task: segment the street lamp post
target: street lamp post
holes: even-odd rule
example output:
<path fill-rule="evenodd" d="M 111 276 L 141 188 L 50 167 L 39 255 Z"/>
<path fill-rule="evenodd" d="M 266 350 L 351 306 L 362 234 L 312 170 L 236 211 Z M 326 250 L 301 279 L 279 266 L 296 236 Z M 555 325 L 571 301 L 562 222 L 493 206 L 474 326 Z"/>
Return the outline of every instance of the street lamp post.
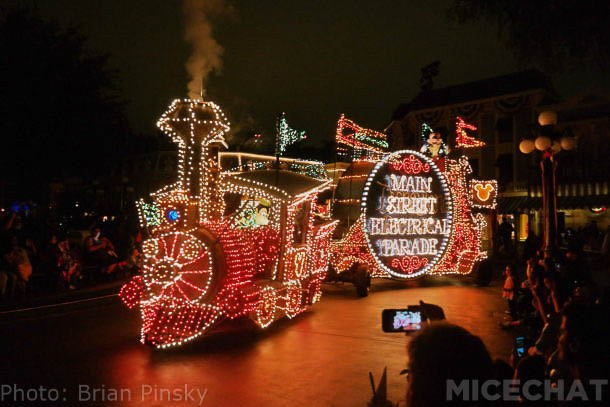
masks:
<path fill-rule="evenodd" d="M 535 140 L 527 139 L 522 140 L 519 146 L 520 151 L 525 154 L 529 154 L 538 149 L 541 153 L 541 158 L 540 163 L 542 175 L 543 212 L 544 224 L 544 238 L 543 249 L 546 256 L 554 256 L 557 251 L 557 236 L 556 173 L 557 164 L 556 155 L 563 150 L 569 150 L 573 149 L 575 144 L 574 138 L 568 135 L 563 135 L 555 129 L 557 122 L 557 113 L 553 111 L 545 111 L 539 114 L 538 121 L 541 130 Z"/>

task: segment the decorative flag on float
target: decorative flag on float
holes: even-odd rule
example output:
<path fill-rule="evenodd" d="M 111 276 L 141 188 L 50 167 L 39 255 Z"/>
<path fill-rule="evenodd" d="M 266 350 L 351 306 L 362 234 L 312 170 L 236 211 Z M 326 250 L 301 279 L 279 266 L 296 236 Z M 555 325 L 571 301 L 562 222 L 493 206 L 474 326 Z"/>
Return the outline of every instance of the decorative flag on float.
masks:
<path fill-rule="evenodd" d="M 486 145 L 486 143 L 471 136 L 469 136 L 466 130 L 476 131 L 477 127 L 471 124 L 466 123 L 461 117 L 457 116 L 456 119 L 456 134 L 457 132 L 456 141 L 456 146 L 459 148 L 467 148 L 482 147 Z"/>
<path fill-rule="evenodd" d="M 356 150 L 361 152 L 376 153 L 385 153 L 389 147 L 386 134 L 373 130 L 362 127 L 347 118 L 342 114 L 339 119 L 336 133 L 337 151 L 342 155 L 347 155 L 348 149 Z"/>
<path fill-rule="evenodd" d="M 307 138 L 305 131 L 300 131 L 293 129 L 289 126 L 286 118 L 286 114 L 283 112 L 277 117 L 276 124 L 276 156 L 282 155 L 286 150 L 288 146 Z"/>

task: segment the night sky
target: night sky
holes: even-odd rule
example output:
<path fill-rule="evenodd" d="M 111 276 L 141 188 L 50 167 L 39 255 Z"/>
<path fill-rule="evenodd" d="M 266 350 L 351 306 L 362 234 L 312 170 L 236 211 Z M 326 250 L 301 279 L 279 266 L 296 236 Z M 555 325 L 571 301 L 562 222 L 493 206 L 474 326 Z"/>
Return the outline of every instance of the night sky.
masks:
<path fill-rule="evenodd" d="M 224 47 L 223 72 L 208 78 L 207 96 L 224 108 L 232 122 L 238 122 L 245 112 L 250 114 L 268 135 L 272 130 L 276 114 L 284 110 L 292 127 L 306 130 L 316 142 L 333 136 L 338 116 L 343 113 L 365 127 L 384 129 L 395 106 L 410 99 L 418 92 L 421 67 L 437 59 L 442 60 L 440 76 L 435 80 L 435 88 L 517 71 L 528 67 L 518 65 L 497 39 L 495 26 L 462 26 L 448 22 L 445 17 L 448 1 L 415 1 L 270 1 L 226 0 L 234 9 L 232 15 L 215 20 L 214 37 Z M 127 101 L 127 113 L 136 132 L 153 132 L 156 121 L 173 98 L 186 96 L 187 75 L 183 66 L 192 48 L 183 38 L 183 17 L 180 0 L 110 0 L 98 1 L 51 0 L 39 1 L 27 0 L 35 4 L 41 17 L 78 25 L 89 38 L 92 49 L 111 54 L 111 66 L 119 70 L 122 90 Z M 575 75 L 566 74 L 552 78 L 558 91 L 565 96 L 581 93 L 588 89 L 610 90 L 610 80 L 583 72 Z"/>

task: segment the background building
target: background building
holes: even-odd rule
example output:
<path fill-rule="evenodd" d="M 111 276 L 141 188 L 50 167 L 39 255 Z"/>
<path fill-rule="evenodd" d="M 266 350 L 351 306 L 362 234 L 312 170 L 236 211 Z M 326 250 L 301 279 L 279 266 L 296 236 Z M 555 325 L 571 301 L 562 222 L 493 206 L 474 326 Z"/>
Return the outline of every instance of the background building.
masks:
<path fill-rule="evenodd" d="M 494 178 L 498 180 L 500 190 L 496 214 L 497 220 L 504 214 L 514 225 L 516 241 L 525 241 L 531 228 L 539 237 L 542 231 L 540 166 L 538 154 L 522 154 L 519 149 L 520 140 L 532 136 L 540 112 L 550 110 L 558 112 L 558 131 L 571 133 L 577 140 L 577 148 L 558 154 L 557 180 L 559 231 L 564 232 L 568 227 L 575 231 L 581 230 L 586 244 L 593 250 L 598 249 L 610 219 L 605 209 L 610 203 L 608 185 L 610 162 L 607 158 L 610 148 L 610 101 L 601 95 L 587 95 L 562 102 L 547 77 L 538 71 L 530 70 L 458 85 L 425 91 L 416 96 L 411 102 L 398 106 L 386 131 L 391 135 L 392 149 L 420 148 L 420 126 L 424 122 L 443 133 L 450 146 L 455 145 L 455 118 L 460 115 L 465 121 L 478 127 L 478 137 L 487 144 L 484 148 L 467 149 L 463 153 L 469 156 L 474 175 L 481 178 Z M 598 228 L 597 237 L 588 236 L 595 235 L 594 228 Z"/>

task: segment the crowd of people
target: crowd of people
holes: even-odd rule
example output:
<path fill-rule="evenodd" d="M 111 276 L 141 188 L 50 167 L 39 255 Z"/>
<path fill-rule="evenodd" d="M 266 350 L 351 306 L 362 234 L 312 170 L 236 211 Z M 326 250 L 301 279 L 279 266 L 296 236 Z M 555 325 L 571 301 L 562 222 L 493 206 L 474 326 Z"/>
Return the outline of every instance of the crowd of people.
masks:
<path fill-rule="evenodd" d="M 512 265 L 507 265 L 504 271 L 505 278 L 502 295 L 507 301 L 506 321 L 501 324 L 502 328 L 515 330 L 523 339 L 523 356 L 514 354 L 518 362 L 515 372 L 526 376 L 534 371 L 538 372 L 537 379 L 564 379 L 568 381 L 576 379 L 608 379 L 610 371 L 610 361 L 607 341 L 610 336 L 610 327 L 608 295 L 608 288 L 596 285 L 577 245 L 572 245 L 563 257 L 557 253 L 553 256 L 540 251 L 527 260 L 524 273 L 520 273 Z"/>
<path fill-rule="evenodd" d="M 406 402 L 393 403 L 385 399 L 372 401 L 369 406 L 391 406 L 425 407 L 450 406 L 610 406 L 610 350 L 608 346 L 610 335 L 610 314 L 608 289 L 595 286 L 581 258 L 570 250 L 562 262 L 541 253 L 527 261 L 524 280 L 511 266 L 506 266 L 503 293 L 508 302 L 507 320 L 501 327 L 515 331 L 515 346 L 509 360 L 493 359 L 482 340 L 463 328 L 446 322 L 434 322 L 426 326 L 409 341 L 407 368 L 402 373 L 407 375 Z"/>
<path fill-rule="evenodd" d="M 421 330 L 408 344 L 407 384 L 406 397 L 406 407 L 464 406 L 569 406 L 608 405 L 610 398 L 608 387 L 608 377 L 610 362 L 606 343 L 608 336 L 608 315 L 600 304 L 587 304 L 580 302 L 571 302 L 561 311 L 559 328 L 554 340 L 544 352 L 536 348 L 520 358 L 516 352 L 510 362 L 492 358 L 483 341 L 463 328 L 449 323 L 434 323 Z"/>
<path fill-rule="evenodd" d="M 567 250 L 581 254 L 586 251 L 601 256 L 601 260 L 606 264 L 610 264 L 610 224 L 605 229 L 600 229 L 596 221 L 591 221 L 586 224 L 579 227 L 577 229 L 567 228 L 559 233 L 558 239 L 560 247 Z M 514 257 L 517 253 L 517 245 L 515 239 L 515 230 L 513 225 L 505 214 L 497 227 L 496 244 L 498 254 L 508 257 Z M 522 255 L 525 260 L 529 259 L 535 256 L 542 243 L 542 238 L 529 228 L 527 237 L 523 243 L 522 249 Z"/>
<path fill-rule="evenodd" d="M 137 236 L 119 239 L 125 242 L 121 257 L 110 238 L 102 234 L 102 228 L 95 226 L 85 233 L 77 232 L 68 233 L 67 231 L 51 227 L 43 222 L 28 222 L 28 216 L 11 210 L 0 215 L 0 302 L 6 304 L 17 303 L 36 295 L 74 289 L 117 278 L 125 277 L 137 272 L 139 259 L 138 240 Z"/>
<path fill-rule="evenodd" d="M 463 328 L 446 322 L 434 322 L 426 326 L 409 340 L 407 367 L 403 372 L 407 375 L 406 402 L 393 403 L 385 399 L 373 399 L 368 406 L 402 406 L 415 407 L 460 406 L 610 406 L 610 349 L 607 344 L 610 337 L 610 288 L 596 284 L 579 245 L 572 243 L 565 254 L 556 253 L 552 256 L 540 250 L 533 250 L 523 269 L 511 264 L 505 266 L 502 295 L 507 301 L 506 315 L 499 328 L 510 331 L 516 341 L 510 358 L 506 360 L 492 358 L 483 341 Z"/>

